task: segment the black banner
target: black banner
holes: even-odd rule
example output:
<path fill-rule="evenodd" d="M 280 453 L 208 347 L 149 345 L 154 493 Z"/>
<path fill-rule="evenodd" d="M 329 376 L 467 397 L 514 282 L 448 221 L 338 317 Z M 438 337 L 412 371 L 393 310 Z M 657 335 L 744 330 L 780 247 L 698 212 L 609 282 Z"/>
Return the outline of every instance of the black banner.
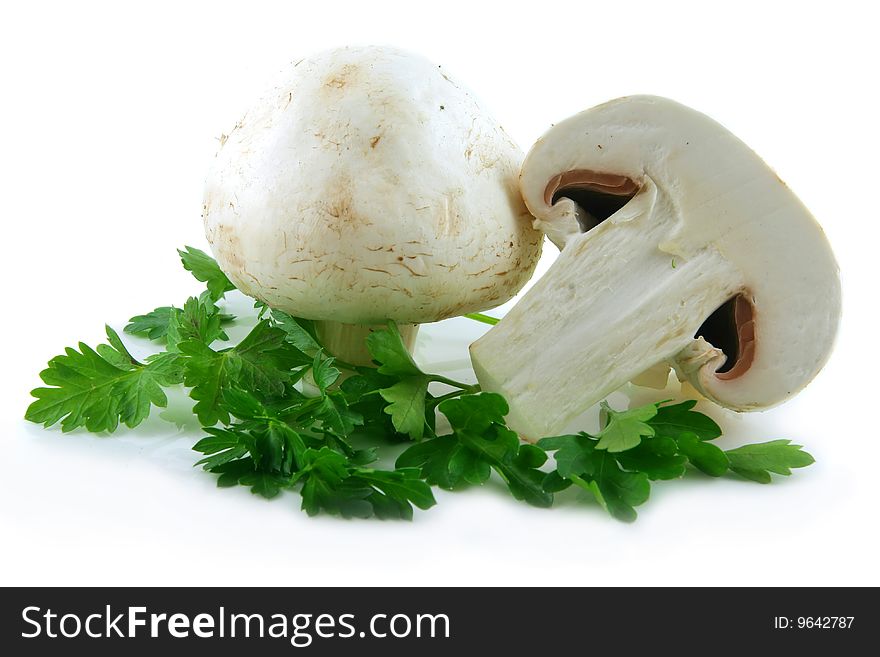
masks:
<path fill-rule="evenodd" d="M 637 650 L 691 654 L 738 651 L 759 655 L 785 649 L 835 650 L 844 655 L 873 644 L 880 621 L 874 589 L 719 589 L 715 588 L 661 589 L 617 588 L 576 589 L 270 588 L 213 589 L 23 588 L 2 590 L 0 646 L 6 654 L 60 654 L 62 650 L 82 650 L 93 656 L 126 654 L 191 655 L 194 649 L 213 655 L 239 655 L 255 649 L 261 655 L 309 654 L 336 655 L 357 651 L 387 655 L 448 655 L 451 649 L 478 653 L 484 645 L 491 653 L 540 654 L 567 649 L 581 652 L 618 647 L 628 655 Z"/>

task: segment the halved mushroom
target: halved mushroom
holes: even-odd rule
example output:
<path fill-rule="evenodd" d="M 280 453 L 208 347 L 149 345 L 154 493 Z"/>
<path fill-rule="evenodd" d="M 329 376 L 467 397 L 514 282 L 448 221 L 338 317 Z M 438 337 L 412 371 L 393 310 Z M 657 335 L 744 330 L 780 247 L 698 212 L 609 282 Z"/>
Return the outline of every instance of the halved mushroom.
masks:
<path fill-rule="evenodd" d="M 502 393 L 510 403 L 509 425 L 531 439 L 560 432 L 575 417 L 627 381 L 668 362 L 710 400 L 739 412 L 777 405 L 799 391 L 817 374 L 829 355 L 839 321 L 840 291 L 837 263 L 821 229 L 795 195 L 755 153 L 718 123 L 691 109 L 663 98 L 639 96 L 619 99 L 578 114 L 554 126 L 533 147 L 522 166 L 521 191 L 536 223 L 562 250 L 557 262 L 496 327 L 470 347 L 473 364 L 482 388 Z"/>
<path fill-rule="evenodd" d="M 331 50 L 293 64 L 277 88 L 256 104 L 224 139 L 206 184 L 203 216 L 207 237 L 222 269 L 243 292 L 290 313 L 315 320 L 324 345 L 339 358 L 358 364 L 371 363 L 363 340 L 373 325 L 396 319 L 410 344 L 415 338 L 416 325 L 493 307 L 510 299 L 532 275 L 544 236 L 533 227 L 516 184 L 523 153 L 473 96 L 437 66 L 420 57 L 391 48 L 361 47 Z"/>

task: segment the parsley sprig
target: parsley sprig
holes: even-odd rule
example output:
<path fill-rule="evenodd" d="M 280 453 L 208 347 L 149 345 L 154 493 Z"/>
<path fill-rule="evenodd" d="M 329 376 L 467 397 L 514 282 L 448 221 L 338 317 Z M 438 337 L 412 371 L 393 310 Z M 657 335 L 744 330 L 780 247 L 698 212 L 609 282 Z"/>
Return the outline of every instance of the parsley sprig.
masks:
<path fill-rule="evenodd" d="M 602 404 L 603 427 L 593 435 L 584 432 L 541 439 L 536 445 L 524 444 L 505 423 L 509 405 L 500 395 L 480 391 L 479 386 L 422 371 L 410 355 L 394 322 L 366 338 L 375 369 L 341 362 L 325 351 L 311 321 L 274 310 L 257 300 L 253 329 L 237 344 L 230 346 L 224 327 L 234 319 L 218 305 L 234 286 L 209 255 L 190 246 L 179 252 L 183 264 L 207 289 L 179 306 L 165 306 L 131 319 L 124 332 L 152 341 L 163 349 L 138 362 L 116 332 L 107 326 L 107 342 L 92 348 L 82 343 L 51 360 L 40 376 L 46 386 L 35 389 L 25 418 L 49 427 L 59 422 L 64 433 L 81 427 L 91 432 L 112 433 L 122 424 L 134 428 L 148 417 L 153 407 L 167 406 L 166 387 L 185 386 L 205 435 L 193 447 L 202 456 L 195 464 L 216 476 L 219 487 L 245 485 L 255 494 L 271 499 L 287 489 L 299 493 L 303 511 L 347 517 L 413 518 L 413 507 L 424 510 L 434 505 L 433 486 L 452 491 L 483 484 L 495 474 L 515 498 L 538 507 L 551 507 L 555 494 L 573 486 L 585 490 L 616 519 L 633 521 L 637 507 L 648 500 L 652 482 L 680 478 L 693 469 L 715 478 L 729 473 L 762 484 L 813 462 L 811 455 L 784 439 L 724 451 L 712 443 L 722 432 L 711 418 L 694 410 L 695 401 L 653 404 L 621 411 Z M 399 452 L 393 468 L 381 467 L 393 451 Z M 498 321 L 480 314 L 473 318 L 489 323 Z"/>

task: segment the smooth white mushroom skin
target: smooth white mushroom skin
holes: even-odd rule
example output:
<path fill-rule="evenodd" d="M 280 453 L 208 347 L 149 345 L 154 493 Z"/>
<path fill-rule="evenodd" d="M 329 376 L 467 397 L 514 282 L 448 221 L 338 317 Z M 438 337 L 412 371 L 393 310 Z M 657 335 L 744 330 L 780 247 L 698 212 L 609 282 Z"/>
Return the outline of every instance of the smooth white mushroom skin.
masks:
<path fill-rule="evenodd" d="M 473 364 L 482 388 L 503 393 L 511 407 L 509 425 L 530 439 L 561 432 L 569 422 L 622 384 L 666 362 L 708 398 L 725 407 L 742 411 L 766 408 L 782 402 L 800 390 L 815 376 L 830 354 L 840 315 L 840 290 L 837 263 L 820 227 L 791 191 L 749 148 L 716 122 L 695 111 L 663 98 L 641 96 L 620 99 L 581 113 L 554 126 L 527 154 L 520 179 L 524 198 L 539 226 L 563 249 L 555 264 L 498 325 L 470 347 Z M 726 354 L 697 334 L 706 319 L 730 299 L 735 299 L 738 352 L 729 355 L 736 361 L 725 373 Z M 591 197 L 608 218 L 594 215 Z"/>
<path fill-rule="evenodd" d="M 517 187 L 522 152 L 474 98 L 436 65 L 420 57 L 391 48 L 365 47 L 331 50 L 292 65 L 279 85 L 243 117 L 223 142 L 206 184 L 203 215 L 206 233 L 219 265 L 240 290 L 275 307 L 304 318 L 360 325 L 376 325 L 391 319 L 407 325 L 430 322 L 493 307 L 510 299 L 530 277 L 540 254 L 543 235 L 534 229 Z"/>

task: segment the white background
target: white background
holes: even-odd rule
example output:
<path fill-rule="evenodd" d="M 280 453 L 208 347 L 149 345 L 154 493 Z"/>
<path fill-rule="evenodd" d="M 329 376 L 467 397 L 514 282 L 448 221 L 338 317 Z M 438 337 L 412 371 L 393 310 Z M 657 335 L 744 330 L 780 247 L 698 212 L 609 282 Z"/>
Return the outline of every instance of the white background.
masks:
<path fill-rule="evenodd" d="M 3 309 L 0 373 L 0 584 L 278 584 L 703 584 L 880 584 L 878 510 L 877 350 L 878 210 L 877 16 L 873 3 L 695 3 L 649 2 L 335 2 L 313 3 L 35 3 L 4 9 L 0 35 L 0 155 Z M 840 261 L 846 311 L 834 356 L 806 392 L 776 410 L 742 417 L 710 408 L 727 432 L 723 446 L 787 436 L 808 447 L 818 464 L 770 486 L 697 476 L 657 485 L 634 526 L 611 521 L 595 504 L 570 500 L 547 512 L 517 503 L 494 485 L 457 494 L 437 493 L 438 506 L 409 523 L 307 518 L 293 493 L 267 503 L 242 489 L 216 489 L 214 477 L 191 467 L 198 427 L 178 428 L 154 415 L 140 428 L 108 437 L 46 431 L 21 419 L 45 361 L 76 341 L 98 342 L 105 320 L 120 329 L 129 316 L 182 300 L 200 288 L 180 267 L 174 249 L 186 243 L 205 248 L 200 219 L 201 185 L 219 138 L 286 63 L 325 47 L 367 43 L 391 44 L 422 52 L 476 90 L 513 137 L 526 149 L 553 122 L 602 101 L 634 92 L 669 96 L 719 119 L 767 160 L 821 221 Z M 484 329 L 461 319 L 426 327 L 417 354 L 422 363 L 452 371 L 466 367 L 466 344 Z M 187 403 L 179 398 L 171 404 L 184 418 Z M 556 253 L 548 245 L 542 269 Z"/>

